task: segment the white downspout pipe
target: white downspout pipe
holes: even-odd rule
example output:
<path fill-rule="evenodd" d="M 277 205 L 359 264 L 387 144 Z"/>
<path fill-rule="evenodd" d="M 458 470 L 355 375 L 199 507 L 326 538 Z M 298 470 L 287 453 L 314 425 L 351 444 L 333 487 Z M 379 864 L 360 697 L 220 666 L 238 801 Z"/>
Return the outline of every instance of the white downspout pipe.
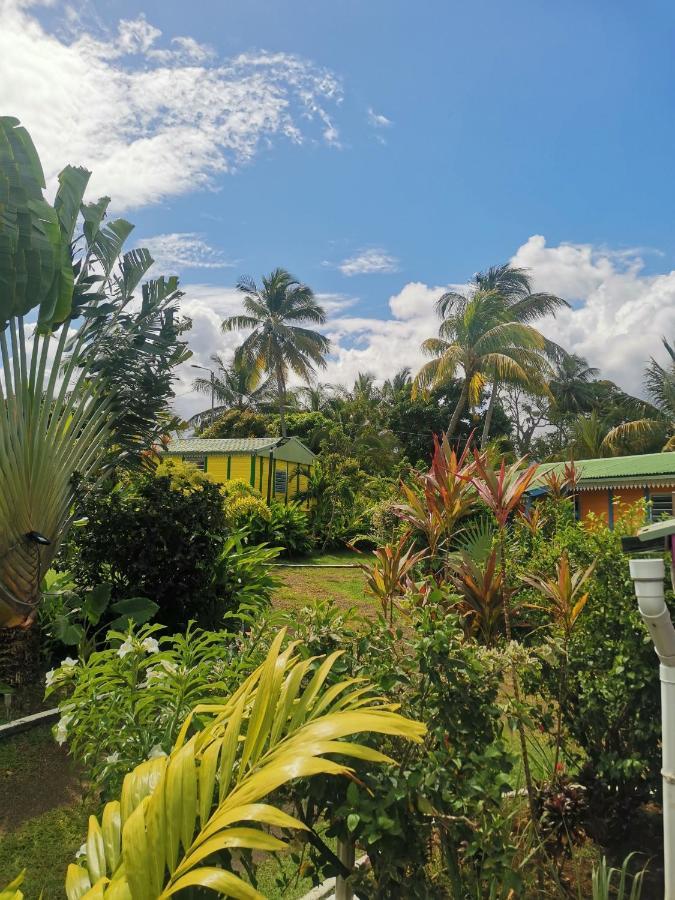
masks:
<path fill-rule="evenodd" d="M 664 877 L 665 887 L 664 900 L 675 900 L 675 631 L 664 598 L 664 579 L 665 571 L 663 559 L 632 559 L 629 564 L 639 608 L 642 617 L 648 629 L 660 661 L 662 724 L 662 770 L 664 853 Z"/>

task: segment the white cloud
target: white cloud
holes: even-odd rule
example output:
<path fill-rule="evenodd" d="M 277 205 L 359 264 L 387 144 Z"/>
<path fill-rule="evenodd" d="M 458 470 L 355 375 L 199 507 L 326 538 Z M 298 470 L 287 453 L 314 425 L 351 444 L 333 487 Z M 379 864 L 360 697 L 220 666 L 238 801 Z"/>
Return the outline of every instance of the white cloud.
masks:
<path fill-rule="evenodd" d="M 313 134 L 336 146 L 340 139 L 331 113 L 342 97 L 341 83 L 333 73 L 291 54 L 258 52 L 215 61 L 211 50 L 188 36 L 179 36 L 160 47 L 161 32 L 143 17 L 121 21 L 114 36 L 92 26 L 84 30 L 79 16 L 71 16 L 70 28 L 79 29 L 67 37 L 46 31 L 31 8 L 14 0 L 0 0 L 0 109 L 21 119 L 36 142 L 50 185 L 65 163 L 82 164 L 93 170 L 89 194 L 110 194 L 116 209 L 141 206 L 216 184 L 216 176 L 247 163 L 279 136 L 298 144 L 312 138 L 312 121 L 320 127 Z"/>
<path fill-rule="evenodd" d="M 384 115 L 375 112 L 372 107 L 369 107 L 367 111 L 368 123 L 375 128 L 387 128 L 392 126 L 393 122 Z"/>
<path fill-rule="evenodd" d="M 215 269 L 231 267 L 235 264 L 222 258 L 222 252 L 214 248 L 197 233 L 168 233 L 145 238 L 139 241 L 139 245 L 148 249 L 155 261 L 154 272 L 170 273 L 188 268 Z"/>
<path fill-rule="evenodd" d="M 616 382 L 627 391 L 643 395 L 642 376 L 646 361 L 652 356 L 661 356 L 661 336 L 675 336 L 675 271 L 657 275 L 643 275 L 644 262 L 639 251 L 614 251 L 596 248 L 587 244 L 563 244 L 547 248 L 544 237 L 535 235 L 519 248 L 511 261 L 532 270 L 535 289 L 557 293 L 574 303 L 574 309 L 560 311 L 555 319 L 543 320 L 539 326 L 546 335 L 570 350 L 587 358 L 592 365 L 599 367 L 603 376 Z"/>
<path fill-rule="evenodd" d="M 381 248 L 371 248 L 360 251 L 353 256 L 342 261 L 337 267 L 344 275 L 349 276 L 364 274 L 377 274 L 392 273 L 398 271 L 398 260 Z"/>
<path fill-rule="evenodd" d="M 563 244 L 547 247 L 544 238 L 532 236 L 515 253 L 512 262 L 531 269 L 535 288 L 555 292 L 575 302 L 574 307 L 538 324 L 542 331 L 567 349 L 580 354 L 627 391 L 641 395 L 643 368 L 651 355 L 663 358 L 660 336 L 675 336 L 675 271 L 653 276 L 642 275 L 643 263 L 639 253 L 597 249 L 585 244 Z M 422 282 L 408 282 L 389 299 L 389 316 L 380 318 L 350 314 L 349 309 L 357 302 L 351 297 L 319 295 L 330 316 L 325 330 L 333 345 L 327 368 L 320 380 L 350 385 L 359 371 L 369 371 L 381 382 L 404 365 L 416 371 L 425 360 L 419 347 L 424 339 L 437 333 L 438 323 L 434 309 L 435 302 L 443 292 L 467 287 L 456 283 L 433 287 Z M 230 353 L 244 336 L 235 334 L 223 335 L 219 330 L 221 319 L 240 308 L 240 297 L 233 291 L 207 286 L 188 287 L 183 310 L 195 320 L 189 342 L 198 357 L 192 361 L 208 364 L 208 355 L 215 351 Z M 182 378 L 180 392 L 188 390 L 176 402 L 182 415 L 190 415 L 205 404 L 202 398 L 188 392 L 194 373 Z"/>
<path fill-rule="evenodd" d="M 392 120 L 382 114 L 378 113 L 370 106 L 367 110 L 367 119 L 368 123 L 374 131 L 374 136 L 377 141 L 383 145 L 386 145 L 387 141 L 382 133 L 382 131 L 390 128 L 393 124 Z"/>

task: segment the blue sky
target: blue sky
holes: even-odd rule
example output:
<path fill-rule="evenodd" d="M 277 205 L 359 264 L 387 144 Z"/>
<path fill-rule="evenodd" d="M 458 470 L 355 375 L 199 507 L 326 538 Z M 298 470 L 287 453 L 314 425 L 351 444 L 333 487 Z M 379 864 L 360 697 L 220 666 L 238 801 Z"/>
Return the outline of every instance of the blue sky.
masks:
<path fill-rule="evenodd" d="M 28 124 L 51 178 L 65 162 L 88 164 L 94 171 L 94 187 L 110 193 L 167 267 L 179 269 L 186 289 L 186 311 L 196 313 L 195 352 L 201 362 L 214 350 L 228 350 L 213 325 L 235 303 L 230 289 L 238 274 L 258 274 L 284 264 L 328 300 L 335 351 L 329 374 L 344 381 L 370 364 L 379 378 L 399 361 L 414 365 L 420 336 L 433 330 L 432 303 L 442 286 L 465 281 L 480 268 L 512 258 L 532 268 L 537 287 L 558 291 L 575 303 L 576 311 L 549 327 L 630 389 L 638 390 L 642 365 L 664 332 L 675 338 L 675 180 L 671 175 L 675 149 L 674 6 L 656 2 L 457 2 L 260 0 L 60 3 L 45 5 L 0 0 L 0 109 Z M 181 392 L 192 404 L 187 374 Z"/>

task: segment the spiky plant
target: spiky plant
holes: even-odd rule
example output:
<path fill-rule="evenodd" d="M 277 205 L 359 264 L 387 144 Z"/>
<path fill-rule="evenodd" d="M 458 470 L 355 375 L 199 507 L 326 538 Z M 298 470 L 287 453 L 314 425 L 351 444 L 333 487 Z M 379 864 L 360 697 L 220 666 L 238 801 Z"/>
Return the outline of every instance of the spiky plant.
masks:
<path fill-rule="evenodd" d="M 0 626 L 29 625 L 35 615 L 41 577 L 50 564 L 71 521 L 79 485 L 92 482 L 118 463 L 135 458 L 168 428 L 167 401 L 171 394 L 172 368 L 189 355 L 179 337 L 183 326 L 176 317 L 179 294 L 177 278 L 151 280 L 142 285 L 140 302 L 133 295 L 153 262 L 148 250 L 134 250 L 122 255 L 122 247 L 134 226 L 122 219 L 104 221 L 110 198 L 86 204 L 83 199 L 90 172 L 69 166 L 61 172 L 53 206 L 42 197 L 45 183 L 40 161 L 27 131 L 14 118 L 1 117 L 0 130 Z M 75 234 L 81 220 L 82 234 Z"/>
<path fill-rule="evenodd" d="M 282 651 L 283 632 L 278 633 L 264 662 L 225 703 L 197 707 L 186 721 L 170 755 L 142 763 L 125 778 L 120 800 L 106 804 L 100 820 L 90 817 L 85 863 L 69 866 L 66 883 L 67 900 L 93 900 L 97 898 L 166 898 L 184 889 L 207 888 L 218 895 L 251 900 L 262 900 L 262 895 L 231 869 L 231 850 L 275 851 L 284 849 L 286 843 L 268 829 L 307 829 L 304 823 L 268 801 L 270 794 L 294 779 L 322 775 L 350 775 L 352 770 L 344 758 L 386 764 L 394 761 L 375 749 L 347 739 L 362 731 L 393 735 L 420 742 L 426 728 L 397 714 L 394 707 L 374 697 L 369 686 L 357 678 L 326 686 L 340 650 L 325 658 L 312 676 L 313 658 L 301 661 L 293 644 Z M 207 724 L 195 732 L 195 725 L 206 718 Z"/>

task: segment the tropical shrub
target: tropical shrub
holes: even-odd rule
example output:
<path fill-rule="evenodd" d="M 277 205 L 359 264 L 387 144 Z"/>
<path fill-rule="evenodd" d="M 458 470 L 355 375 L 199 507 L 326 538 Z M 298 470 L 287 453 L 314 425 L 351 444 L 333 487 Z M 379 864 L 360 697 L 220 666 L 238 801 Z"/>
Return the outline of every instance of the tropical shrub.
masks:
<path fill-rule="evenodd" d="M 324 441 L 334 426 L 334 422 L 321 412 L 315 411 L 305 411 L 301 412 L 286 412 L 285 417 L 287 433 L 300 439 L 304 445 L 314 452 L 318 452 L 322 441 Z M 271 419 L 268 429 L 268 434 L 281 435 L 279 416 L 275 415 Z"/>
<path fill-rule="evenodd" d="M 230 409 L 224 413 L 200 433 L 201 438 L 243 438 L 264 437 L 268 435 L 268 417 L 259 413 L 250 410 Z"/>
<path fill-rule="evenodd" d="M 215 566 L 227 531 L 222 495 L 219 487 L 210 477 L 193 466 L 169 458 L 154 469 L 125 477 L 117 484 L 108 483 L 87 493 L 80 503 L 79 514 L 87 518 L 89 524 L 73 531 L 64 564 L 68 567 L 78 588 L 87 589 L 100 582 L 110 582 L 114 599 L 145 595 L 159 605 L 156 620 L 173 629 L 184 629 L 191 618 L 203 625 L 217 624 L 222 618 L 220 599 L 214 589 Z"/>
<path fill-rule="evenodd" d="M 592 824 L 601 838 L 625 825 L 634 806 L 658 792 L 660 777 L 660 703 L 659 676 L 652 646 L 641 620 L 629 574 L 627 558 L 621 548 L 622 522 L 635 524 L 635 509 L 618 518 L 612 531 L 602 521 L 574 522 L 572 503 L 551 501 L 546 504 L 547 523 L 534 536 L 522 526 L 516 527 L 509 555 L 521 571 L 541 573 L 555 583 L 561 558 L 566 555 L 572 568 L 578 571 L 596 565 L 582 588 L 589 598 L 569 637 L 566 655 L 568 670 L 562 707 L 563 723 L 581 752 L 581 780 L 587 787 Z M 555 646 L 548 641 L 542 649 L 544 680 L 534 687 L 549 698 L 557 698 L 560 687 L 560 662 L 562 647 L 550 657 Z M 534 606 L 542 604 L 542 595 L 530 594 Z M 673 607 L 673 595 L 667 585 L 667 601 Z M 548 729 L 552 724 L 547 720 L 541 724 Z"/>
<path fill-rule="evenodd" d="M 58 573 L 51 570 L 45 576 L 42 591 L 43 601 L 39 610 L 39 623 L 45 644 L 51 642 L 53 653 L 68 648 L 76 648 L 78 657 L 87 658 L 96 648 L 102 636 L 110 629 L 124 629 L 130 621 L 137 625 L 146 624 L 156 613 L 159 606 L 147 598 L 133 597 L 113 601 L 111 595 L 111 585 L 107 583 L 100 584 L 83 593 L 76 590 L 68 572 Z"/>
<path fill-rule="evenodd" d="M 356 732 L 386 734 L 419 743 L 426 729 L 393 711 L 391 705 L 374 697 L 371 686 L 344 681 L 328 689 L 335 656 L 325 659 L 313 679 L 306 678 L 313 661 L 301 658 L 295 644 L 282 651 L 283 631 L 276 637 L 263 664 L 226 700 L 195 709 L 184 722 L 170 754 L 147 760 L 126 776 L 119 799 L 105 806 L 100 821 L 91 817 L 84 862 L 69 866 L 66 881 L 67 899 L 126 896 L 142 897 L 167 896 L 186 888 L 208 888 L 222 895 L 245 898 L 262 896 L 232 871 L 232 851 L 250 856 L 250 851 L 273 851 L 285 848 L 285 842 L 260 826 L 307 831 L 306 823 L 265 801 L 272 792 L 294 780 L 317 775 L 350 775 L 353 771 L 346 762 L 327 758 L 327 754 L 395 767 L 393 759 L 351 739 Z"/>
<path fill-rule="evenodd" d="M 204 632 L 190 624 L 184 634 L 162 637 L 160 627 L 155 625 L 109 633 L 109 646 L 92 654 L 87 661 L 69 659 L 46 675 L 46 696 L 58 696 L 61 717 L 53 731 L 58 744 L 67 743 L 70 754 L 86 767 L 94 783 L 109 797 L 117 791 L 125 774 L 148 757 L 169 752 L 186 716 L 198 703 L 207 702 L 225 693 L 228 665 L 241 651 L 226 632 Z"/>
<path fill-rule="evenodd" d="M 395 490 L 395 480 L 369 475 L 362 469 L 358 460 L 352 457 L 324 450 L 314 467 L 309 481 L 308 496 L 311 500 L 310 517 L 312 540 L 322 550 L 333 547 L 340 547 L 371 531 L 372 509 L 378 502 L 391 498 Z"/>
<path fill-rule="evenodd" d="M 242 608 L 249 610 L 255 609 L 259 612 L 269 604 L 273 590 L 277 587 L 279 581 L 270 574 L 269 565 L 279 556 L 280 548 L 248 543 L 249 537 L 247 531 L 243 530 L 230 535 L 224 542 L 214 569 L 214 584 L 219 610 L 233 613 Z"/>
<path fill-rule="evenodd" d="M 427 596 L 423 604 L 410 603 L 406 630 L 392 629 L 384 619 L 368 623 L 322 603 L 296 610 L 292 616 L 294 631 L 301 641 L 301 651 L 315 670 L 314 655 L 326 652 L 341 653 L 335 664 L 336 678 L 365 677 L 385 697 L 400 703 L 402 712 L 426 723 L 429 731 L 423 745 L 404 747 L 389 739 L 368 740 L 377 749 L 401 759 L 401 765 L 381 772 L 359 772 L 359 780 L 343 787 L 317 781 L 298 785 L 292 796 L 310 825 L 324 818 L 330 822 L 329 833 L 365 846 L 373 868 L 365 894 L 379 899 L 398 896 L 428 898 L 433 895 L 433 875 L 428 866 L 431 849 L 440 843 L 443 860 L 453 879 L 454 896 L 486 896 L 485 886 L 495 879 L 517 890 L 519 882 L 515 869 L 509 819 L 502 809 L 503 793 L 510 788 L 513 759 L 502 742 L 502 715 L 498 695 L 506 661 L 497 654 L 467 644 L 457 616 L 441 612 L 441 595 L 437 596 Z"/>
<path fill-rule="evenodd" d="M 264 530 L 265 525 L 271 518 L 270 508 L 262 498 L 260 492 L 243 479 L 232 479 L 221 484 L 221 491 L 224 497 L 225 515 L 228 526 L 233 529 L 247 528 L 253 531 Z"/>
<path fill-rule="evenodd" d="M 281 548 L 284 556 L 294 557 L 306 554 L 311 550 L 312 544 L 308 514 L 300 502 L 292 501 L 285 503 L 274 501 L 269 505 L 269 519 L 253 521 L 250 525 L 251 540 L 267 542 Z"/>

